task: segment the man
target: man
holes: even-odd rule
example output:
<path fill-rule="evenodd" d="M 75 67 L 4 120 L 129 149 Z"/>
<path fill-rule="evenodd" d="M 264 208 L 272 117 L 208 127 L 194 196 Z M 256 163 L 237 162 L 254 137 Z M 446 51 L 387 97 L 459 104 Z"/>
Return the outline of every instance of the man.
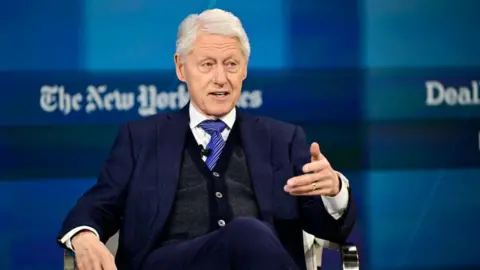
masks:
<path fill-rule="evenodd" d="M 217 9 L 186 17 L 179 29 L 176 53 L 174 57 L 178 79 L 187 85 L 192 101 L 180 111 L 145 118 L 127 123 L 121 127 L 109 157 L 103 167 L 96 185 L 86 192 L 67 216 L 58 239 L 62 246 L 75 250 L 79 269 L 190 269 L 305 269 L 305 259 L 303 254 L 302 229 L 321 238 L 337 242 L 345 241 L 353 226 L 356 211 L 349 195 L 348 181 L 340 174 L 333 170 L 328 161 L 321 153 L 318 144 L 313 143 L 309 151 L 304 132 L 300 127 L 267 118 L 253 116 L 235 108 L 246 76 L 250 49 L 248 38 L 239 20 L 233 14 Z M 116 263 L 104 244 L 119 229 L 120 235 Z"/>

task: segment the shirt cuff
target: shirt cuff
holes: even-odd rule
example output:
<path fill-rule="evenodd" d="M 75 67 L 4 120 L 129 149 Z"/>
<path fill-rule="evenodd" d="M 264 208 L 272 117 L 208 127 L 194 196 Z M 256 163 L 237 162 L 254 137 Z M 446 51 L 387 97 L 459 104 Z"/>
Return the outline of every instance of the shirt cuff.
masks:
<path fill-rule="evenodd" d="M 340 219 L 347 208 L 348 207 L 349 195 L 348 191 L 349 183 L 348 179 L 341 173 L 337 172 L 340 178 L 341 184 L 341 189 L 339 193 L 335 196 L 331 197 L 332 196 L 321 196 L 322 200 L 327 211 L 333 218 L 337 220 Z"/>
<path fill-rule="evenodd" d="M 73 251 L 74 251 L 72 246 L 71 239 L 71 238 L 79 232 L 84 230 L 88 230 L 92 232 L 98 237 L 99 237 L 99 235 L 96 230 L 91 227 L 87 226 L 80 226 L 70 231 L 61 238 L 61 243 L 65 244 L 67 248 Z"/>

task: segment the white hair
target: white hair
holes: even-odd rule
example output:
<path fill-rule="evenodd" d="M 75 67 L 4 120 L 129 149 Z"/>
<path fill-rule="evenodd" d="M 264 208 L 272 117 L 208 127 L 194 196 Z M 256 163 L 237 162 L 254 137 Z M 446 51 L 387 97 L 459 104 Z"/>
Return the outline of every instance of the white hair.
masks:
<path fill-rule="evenodd" d="M 240 42 L 242 51 L 247 60 L 250 58 L 250 46 L 248 37 L 238 17 L 229 12 L 219 9 L 208 9 L 199 14 L 192 14 L 186 17 L 181 23 L 179 27 L 176 44 L 176 51 L 181 57 L 183 59 L 190 53 L 193 48 L 196 37 L 199 33 L 212 34 L 220 35 L 237 38 Z"/>

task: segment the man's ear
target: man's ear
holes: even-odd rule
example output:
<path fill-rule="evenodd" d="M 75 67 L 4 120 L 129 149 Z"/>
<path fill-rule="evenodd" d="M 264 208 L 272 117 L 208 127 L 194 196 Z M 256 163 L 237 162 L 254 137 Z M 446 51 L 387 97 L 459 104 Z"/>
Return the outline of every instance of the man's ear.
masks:
<path fill-rule="evenodd" d="M 248 72 L 248 59 L 245 64 L 244 72 L 243 76 L 243 80 L 245 80 L 247 76 Z"/>
<path fill-rule="evenodd" d="M 174 58 L 175 65 L 176 69 L 176 73 L 177 77 L 181 82 L 185 82 L 185 81 L 184 63 L 182 61 L 181 56 L 177 53 L 175 53 Z"/>

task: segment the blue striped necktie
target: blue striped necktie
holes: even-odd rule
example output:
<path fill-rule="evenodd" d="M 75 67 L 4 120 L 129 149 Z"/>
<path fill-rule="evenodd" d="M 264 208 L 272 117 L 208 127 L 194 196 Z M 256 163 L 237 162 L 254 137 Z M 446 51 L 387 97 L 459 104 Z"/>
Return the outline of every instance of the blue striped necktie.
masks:
<path fill-rule="evenodd" d="M 215 166 L 225 145 L 225 142 L 221 134 L 226 127 L 226 125 L 223 121 L 219 120 L 205 120 L 198 125 L 211 136 L 211 138 L 206 148 L 210 153 L 207 158 L 205 162 L 209 169 L 212 170 Z"/>

